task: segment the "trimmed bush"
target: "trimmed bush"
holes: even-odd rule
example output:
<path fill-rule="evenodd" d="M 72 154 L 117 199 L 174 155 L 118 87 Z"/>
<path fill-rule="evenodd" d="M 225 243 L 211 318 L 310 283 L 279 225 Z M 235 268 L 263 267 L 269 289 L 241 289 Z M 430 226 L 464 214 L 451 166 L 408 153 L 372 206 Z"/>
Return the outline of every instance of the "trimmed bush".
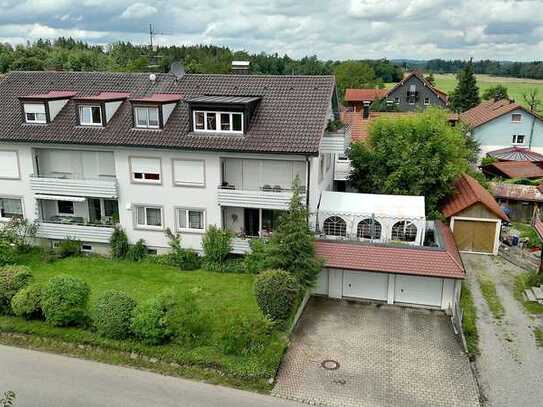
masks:
<path fill-rule="evenodd" d="M 131 335 L 131 322 L 136 303 L 132 298 L 122 291 L 111 290 L 103 293 L 97 300 L 94 318 L 94 323 L 97 331 L 101 336 L 114 339 L 124 339 Z"/>
<path fill-rule="evenodd" d="M 128 260 L 136 262 L 142 261 L 146 256 L 147 255 L 146 251 L 147 251 L 144 240 L 140 238 L 135 245 L 130 246 L 126 256 Z"/>
<path fill-rule="evenodd" d="M 81 242 L 78 240 L 67 238 L 59 243 L 59 244 L 55 251 L 58 257 L 62 259 L 63 258 L 72 257 L 81 255 Z"/>
<path fill-rule="evenodd" d="M 150 299 L 138 305 L 134 311 L 134 317 L 131 325 L 132 331 L 138 339 L 147 344 L 152 345 L 158 345 L 167 342 L 173 335 L 173 331 L 169 325 L 166 315 L 171 305 L 171 299 L 164 296 Z"/>
<path fill-rule="evenodd" d="M 211 225 L 206 231 L 202 239 L 202 245 L 204 253 L 204 267 L 210 271 L 223 271 L 226 260 L 232 248 L 231 243 L 232 235 L 230 231 L 220 229 L 213 225 Z"/>
<path fill-rule="evenodd" d="M 125 258 L 127 255 L 129 249 L 129 245 L 128 238 L 124 230 L 120 226 L 116 226 L 112 234 L 110 241 L 112 257 L 117 258 Z"/>
<path fill-rule="evenodd" d="M 11 301 L 17 292 L 29 284 L 32 278 L 31 270 L 25 266 L 19 266 L 11 265 L 0 268 L 0 313 L 7 314 L 11 313 Z"/>
<path fill-rule="evenodd" d="M 87 283 L 77 278 L 66 275 L 59 275 L 49 280 L 44 289 L 42 297 L 42 306 L 47 322 L 55 326 L 81 325 L 87 322 L 87 305 L 90 289 Z"/>
<path fill-rule="evenodd" d="M 15 249 L 10 243 L 5 240 L 0 239 L 0 267 L 7 265 L 9 265 L 14 264 L 16 260 L 16 256 Z"/>
<path fill-rule="evenodd" d="M 43 286 L 38 284 L 34 284 L 23 288 L 17 292 L 11 301 L 11 306 L 13 313 L 17 316 L 27 319 L 42 319 L 43 317 L 42 304 L 41 306 Z"/>
<path fill-rule="evenodd" d="M 263 319 L 251 319 L 244 317 L 236 317 L 224 326 L 219 339 L 221 347 L 225 354 L 238 355 L 245 355 L 262 350 L 269 341 L 273 328 L 273 322 Z"/>
<path fill-rule="evenodd" d="M 191 345 L 202 344 L 209 336 L 209 332 L 208 328 L 209 324 L 208 317 L 202 311 L 197 302 L 195 293 L 191 290 L 178 297 L 170 296 L 168 300 L 168 309 L 166 312 L 166 319 L 167 323 L 171 328 L 172 334 L 178 342 Z"/>
<path fill-rule="evenodd" d="M 290 315 L 294 301 L 300 289 L 295 278 L 287 272 L 282 270 L 268 270 L 258 275 L 255 280 L 255 292 L 257 304 L 265 316 L 274 321 L 279 321 L 286 320 Z"/>
<path fill-rule="evenodd" d="M 253 274 L 257 274 L 263 271 L 267 268 L 268 263 L 267 242 L 262 239 L 252 239 L 250 242 L 251 251 L 245 255 L 244 260 L 244 268 L 247 273 Z"/>

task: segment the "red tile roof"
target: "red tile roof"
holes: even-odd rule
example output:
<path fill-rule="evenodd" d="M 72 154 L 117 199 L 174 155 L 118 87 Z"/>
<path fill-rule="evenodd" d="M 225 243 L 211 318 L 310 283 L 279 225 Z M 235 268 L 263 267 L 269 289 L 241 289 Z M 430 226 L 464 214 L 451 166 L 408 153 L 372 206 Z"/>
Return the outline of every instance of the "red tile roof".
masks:
<path fill-rule="evenodd" d="M 538 178 L 543 177 L 543 169 L 536 164 L 532 162 L 528 161 L 504 161 L 500 162 L 496 162 L 489 165 L 484 168 L 485 171 L 489 171 L 494 173 L 497 172 L 502 174 L 509 178 Z"/>
<path fill-rule="evenodd" d="M 496 101 L 493 100 L 485 101 L 460 115 L 461 120 L 472 128 L 475 128 L 499 117 L 515 110 L 520 109 L 541 119 L 538 115 L 533 112 L 528 111 L 527 109 L 511 100 L 507 99 L 503 99 Z"/>
<path fill-rule="evenodd" d="M 490 185 L 492 192 L 495 197 L 519 201 L 543 202 L 543 194 L 539 188 L 539 186 L 515 184 L 503 183 L 490 183 Z"/>
<path fill-rule="evenodd" d="M 364 141 L 368 138 L 370 126 L 376 119 L 381 117 L 392 118 L 402 117 L 414 114 L 414 112 L 370 112 L 369 118 L 365 119 L 362 116 L 362 112 L 357 112 L 341 111 L 341 119 L 344 123 L 351 124 L 352 128 L 352 141 Z"/>
<path fill-rule="evenodd" d="M 49 91 L 48 93 L 34 94 L 28 95 L 21 98 L 24 99 L 61 99 L 65 98 L 67 99 L 71 98 L 77 94 L 76 92 L 72 91 Z"/>
<path fill-rule="evenodd" d="M 501 161 L 524 161 L 539 162 L 543 162 L 543 155 L 530 150 L 531 149 L 514 146 L 488 152 L 486 156 L 492 157 Z"/>
<path fill-rule="evenodd" d="M 444 248 L 434 248 L 410 246 L 400 247 L 367 244 L 355 242 L 331 241 L 320 240 L 316 242 L 316 255 L 324 258 L 326 267 L 356 270 L 435 277 L 440 277 L 461 279 L 465 278 L 464 268 L 451 232 L 448 226 L 438 222 L 437 226 L 443 238 Z"/>
<path fill-rule="evenodd" d="M 135 98 L 131 99 L 132 102 L 165 103 L 171 103 L 180 101 L 184 97 L 179 94 L 156 93 L 148 97 Z"/>
<path fill-rule="evenodd" d="M 502 210 L 490 192 L 481 186 L 475 179 L 465 173 L 455 182 L 455 191 L 452 196 L 448 199 L 442 207 L 442 212 L 446 218 L 448 218 L 478 203 L 482 204 L 493 213 L 500 218 L 507 221 L 509 220 L 507 216 Z"/>
<path fill-rule="evenodd" d="M 386 96 L 388 92 L 386 89 L 364 88 L 362 89 L 346 89 L 344 101 L 347 102 L 354 102 L 373 101 L 376 99 L 380 99 Z"/>
<path fill-rule="evenodd" d="M 101 102 L 109 101 L 120 100 L 128 98 L 130 95 L 130 93 L 124 92 L 101 92 L 96 95 L 87 96 L 75 98 L 78 100 L 83 101 L 103 101 Z"/>

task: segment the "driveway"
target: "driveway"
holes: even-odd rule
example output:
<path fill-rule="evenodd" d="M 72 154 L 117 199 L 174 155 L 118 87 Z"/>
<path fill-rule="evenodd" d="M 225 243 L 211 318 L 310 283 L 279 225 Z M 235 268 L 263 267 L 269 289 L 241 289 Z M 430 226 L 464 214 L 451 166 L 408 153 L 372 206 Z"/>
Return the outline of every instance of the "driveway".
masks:
<path fill-rule="evenodd" d="M 383 305 L 372 305 L 319 298 L 312 298 L 302 316 L 290 347 L 283 361 L 273 394 L 280 397 L 326 406 L 361 406 L 376 407 L 387 406 L 418 407 L 479 406 L 477 387 L 467 358 L 453 333 L 448 318 L 442 312 Z M 338 361 L 339 367 L 334 370 L 325 369 L 321 363 L 327 360 Z M 326 367 L 336 367 L 330 361 Z"/>
<path fill-rule="evenodd" d="M 543 326 L 543 319 L 526 314 L 521 304 L 513 297 L 514 277 L 524 271 L 500 257 L 462 254 L 462 257 L 478 313 L 477 325 L 479 334 L 479 347 L 481 353 L 476 362 L 478 378 L 483 396 L 487 399 L 484 404 L 491 407 L 520 406 L 543 406 L 543 349 L 537 348 L 533 333 L 533 326 Z M 480 291 L 477 279 L 478 273 L 484 273 L 495 282 L 497 294 L 504 309 L 504 316 L 499 322 L 494 319 Z"/>

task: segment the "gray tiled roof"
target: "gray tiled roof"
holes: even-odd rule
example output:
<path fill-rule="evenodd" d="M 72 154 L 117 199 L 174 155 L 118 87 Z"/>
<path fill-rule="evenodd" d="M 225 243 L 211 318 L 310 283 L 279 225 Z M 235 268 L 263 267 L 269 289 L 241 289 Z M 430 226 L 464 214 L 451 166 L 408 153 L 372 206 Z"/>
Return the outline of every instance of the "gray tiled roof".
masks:
<path fill-rule="evenodd" d="M 149 74 L 140 73 L 52 72 L 11 72 L 0 83 L 0 141 L 84 144 L 93 145 L 113 145 L 208 150 L 285 153 L 316 154 L 327 122 L 327 113 L 335 86 L 334 78 L 330 76 L 211 75 L 188 74 L 178 80 L 173 74 L 157 74 L 157 79 L 154 83 L 149 80 Z M 78 126 L 76 122 L 75 101 L 70 101 L 51 123 L 44 125 L 32 125 L 24 123 L 19 97 L 31 94 L 46 93 L 53 90 L 75 90 L 78 97 L 95 95 L 101 92 L 131 92 L 131 98 L 149 96 L 156 93 L 178 93 L 186 98 L 209 95 L 240 96 L 262 96 L 258 106 L 252 117 L 248 132 L 242 136 L 215 134 L 198 134 L 190 131 L 188 105 L 181 100 L 162 130 L 133 129 L 130 102 L 125 101 L 107 125 L 103 128 L 91 128 Z"/>

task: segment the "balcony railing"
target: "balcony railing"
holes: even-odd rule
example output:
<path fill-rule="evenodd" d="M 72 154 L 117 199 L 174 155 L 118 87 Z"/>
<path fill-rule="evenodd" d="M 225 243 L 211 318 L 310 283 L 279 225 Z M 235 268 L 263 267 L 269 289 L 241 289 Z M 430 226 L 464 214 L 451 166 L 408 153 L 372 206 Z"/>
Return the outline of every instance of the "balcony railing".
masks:
<path fill-rule="evenodd" d="M 324 136 L 321 140 L 319 150 L 323 153 L 344 154 L 349 147 L 352 141 L 351 132 L 351 127 L 348 123 L 344 127 L 335 131 L 329 131 L 325 132 Z"/>
<path fill-rule="evenodd" d="M 101 198 L 109 198 L 113 199 L 118 197 L 118 184 L 116 179 L 79 179 L 61 178 L 38 176 L 32 176 L 30 183 L 33 192 L 37 194 L 53 195 L 72 196 L 81 196 Z"/>
<path fill-rule="evenodd" d="M 279 188 L 266 187 L 261 190 L 242 190 L 232 189 L 221 185 L 218 190 L 218 201 L 219 205 L 224 206 L 251 208 L 273 209 L 282 210 L 288 209 L 292 195 L 292 191 Z M 302 194 L 302 200 L 305 201 L 305 194 Z"/>
<path fill-rule="evenodd" d="M 236 237 L 232 238 L 231 243 L 232 248 L 231 253 L 236 254 L 245 254 L 249 252 L 250 252 L 250 239 L 246 238 L 245 238 Z"/>
<path fill-rule="evenodd" d="M 109 243 L 114 229 L 110 226 L 99 224 L 80 224 L 56 223 L 45 221 L 40 221 L 38 230 L 36 236 L 42 238 L 61 240 L 68 238 L 67 237 L 85 242 Z"/>

